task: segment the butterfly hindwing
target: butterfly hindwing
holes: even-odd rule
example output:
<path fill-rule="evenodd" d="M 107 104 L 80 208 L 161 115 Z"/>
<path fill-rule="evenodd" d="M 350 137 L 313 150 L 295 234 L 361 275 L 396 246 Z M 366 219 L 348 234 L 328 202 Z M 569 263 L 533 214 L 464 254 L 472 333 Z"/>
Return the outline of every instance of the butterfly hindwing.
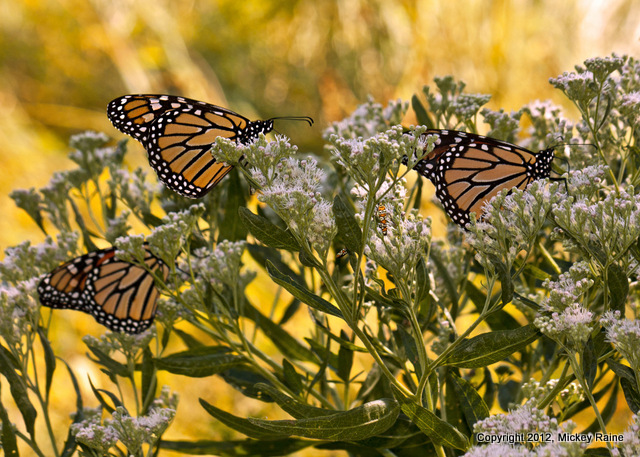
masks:
<path fill-rule="evenodd" d="M 225 108 L 186 98 L 166 95 L 126 95 L 110 102 L 107 109 L 108 116 L 116 128 L 140 141 L 146 150 L 150 163 L 163 183 L 176 192 L 189 198 L 200 198 L 208 192 L 233 168 L 216 161 L 211 155 L 209 151 L 216 137 L 222 136 L 243 144 L 253 141 L 261 133 L 269 133 L 273 128 L 273 120 L 251 122 L 247 118 Z"/>
<path fill-rule="evenodd" d="M 39 298 L 43 305 L 54 308 L 79 310 L 90 314 L 100 323 L 112 330 L 130 333 L 139 333 L 151 325 L 156 312 L 158 293 L 152 274 L 140 266 L 118 259 L 115 255 L 115 247 L 92 252 L 74 259 L 56 268 L 42 279 L 38 287 Z M 168 276 L 168 267 L 146 249 L 145 262 L 150 270 L 158 274 L 166 280 Z"/>

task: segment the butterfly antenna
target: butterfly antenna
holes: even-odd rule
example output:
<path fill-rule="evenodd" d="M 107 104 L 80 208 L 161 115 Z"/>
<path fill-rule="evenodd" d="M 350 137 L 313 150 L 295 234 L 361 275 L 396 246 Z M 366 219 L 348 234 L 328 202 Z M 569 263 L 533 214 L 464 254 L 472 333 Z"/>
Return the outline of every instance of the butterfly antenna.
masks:
<path fill-rule="evenodd" d="M 287 120 L 298 121 L 302 121 L 306 122 L 311 126 L 313 125 L 314 121 L 311 117 L 305 116 L 282 116 L 280 117 L 275 117 L 268 119 L 271 120 Z"/>

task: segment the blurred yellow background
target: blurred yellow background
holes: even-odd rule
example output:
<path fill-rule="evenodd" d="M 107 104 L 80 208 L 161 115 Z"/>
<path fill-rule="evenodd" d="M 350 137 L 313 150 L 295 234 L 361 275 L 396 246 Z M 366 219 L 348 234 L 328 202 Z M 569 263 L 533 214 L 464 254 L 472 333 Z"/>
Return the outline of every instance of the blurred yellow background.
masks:
<path fill-rule="evenodd" d="M 547 81 L 590 57 L 627 53 L 640 58 L 640 2 L 633 0 L 487 0 L 481 1 L 423 0 L 221 1 L 183 0 L 0 0 L 0 212 L 0 249 L 25 241 L 42 242 L 43 235 L 22 211 L 16 209 L 7 194 L 15 188 L 43 187 L 54 171 L 72 167 L 67 156 L 69 136 L 87 129 L 101 130 L 118 139 L 123 137 L 108 121 L 104 111 L 109 100 L 127 93 L 166 93 L 177 94 L 225 106 L 252 118 L 305 114 L 317 120 L 313 129 L 293 123 L 287 124 L 286 132 L 302 151 L 321 153 L 321 132 L 330 122 L 342 119 L 369 95 L 383 103 L 390 99 L 408 99 L 436 76 L 451 75 L 466 82 L 468 91 L 492 94 L 489 108 L 512 111 L 535 99 L 550 99 L 571 109 Z M 79 358 L 75 367 L 96 371 L 84 357 L 79 330 L 60 341 L 62 352 L 73 347 Z M 202 421 L 188 421 L 194 436 L 212 439 L 208 417 L 203 412 Z M 127 161 L 132 166 L 147 163 L 141 146 L 130 140 Z M 225 404 L 209 395 L 208 401 L 239 414 L 243 404 Z M 219 398 L 227 396 L 231 390 L 220 385 Z M 246 412 L 259 415 L 254 401 Z M 215 430 L 215 437 L 228 436 L 228 431 Z M 69 424 L 65 411 L 58 425 Z M 93 320 L 88 316 L 81 316 L 81 323 Z M 168 438 L 177 438 L 176 433 L 171 428 Z M 250 403 L 238 395 L 234 401 Z M 181 423 L 180 406 L 176 423 Z"/>

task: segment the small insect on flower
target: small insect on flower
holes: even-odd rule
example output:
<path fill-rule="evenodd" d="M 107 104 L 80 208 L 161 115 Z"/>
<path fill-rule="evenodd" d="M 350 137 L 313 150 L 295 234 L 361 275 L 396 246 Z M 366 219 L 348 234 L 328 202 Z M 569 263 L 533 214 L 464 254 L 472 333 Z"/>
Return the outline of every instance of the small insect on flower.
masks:
<path fill-rule="evenodd" d="M 336 260 L 337 260 L 348 255 L 349 253 L 349 252 L 346 248 L 342 248 L 336 255 Z"/>
<path fill-rule="evenodd" d="M 453 221 L 464 228 L 470 221 L 470 213 L 475 213 L 481 220 L 484 205 L 503 190 L 516 188 L 524 190 L 532 181 L 549 177 L 554 156 L 554 148 L 549 148 L 536 153 L 509 143 L 480 135 L 451 130 L 442 130 L 434 129 L 425 131 L 424 136 L 433 135 L 437 136 L 434 149 L 413 166 L 417 172 L 432 181 L 436 188 L 436 195 L 447 213 Z"/>
<path fill-rule="evenodd" d="M 387 215 L 386 208 L 383 204 L 379 204 L 377 208 L 377 216 L 379 221 L 378 226 L 378 227 L 381 231 L 383 236 L 386 236 L 388 232 L 388 227 L 387 225 L 388 223 L 386 219 Z"/>
<path fill-rule="evenodd" d="M 38 287 L 39 298 L 42 305 L 57 309 L 76 309 L 92 315 L 98 322 L 111 330 L 133 334 L 140 333 L 149 327 L 154 319 L 157 307 L 158 291 L 154 284 L 154 277 L 150 272 L 140 266 L 118 259 L 115 255 L 117 250 L 112 247 L 89 253 L 71 260 L 56 268 L 42 279 Z M 152 272 L 157 273 L 166 281 L 170 269 L 145 246 L 145 263 Z"/>
<path fill-rule="evenodd" d="M 107 116 L 117 129 L 139 141 L 147 151 L 150 164 L 164 184 L 175 192 L 190 198 L 200 198 L 210 191 L 233 167 L 216 161 L 209 151 L 216 137 L 225 137 L 239 144 L 249 144 L 258 137 L 260 133 L 266 134 L 273 130 L 274 120 L 280 119 L 295 120 L 302 120 L 312 125 L 314 120 L 309 117 L 276 117 L 265 120 L 251 121 L 247 118 L 228 109 L 207 103 L 178 96 L 164 95 L 126 95 L 112 100 L 107 106 Z"/>

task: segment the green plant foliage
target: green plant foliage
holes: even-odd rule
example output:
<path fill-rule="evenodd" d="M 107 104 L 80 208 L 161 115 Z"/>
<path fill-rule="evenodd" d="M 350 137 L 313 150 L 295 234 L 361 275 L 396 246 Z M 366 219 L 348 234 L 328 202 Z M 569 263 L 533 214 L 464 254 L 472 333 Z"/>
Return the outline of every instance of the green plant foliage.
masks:
<path fill-rule="evenodd" d="M 49 237 L 38 247 L 27 241 L 8 249 L 0 268 L 0 386 L 10 403 L 0 405 L 2 447 L 6 455 L 17 455 L 22 446 L 44 456 L 51 447 L 56 455 L 154 455 L 164 449 L 190 454 L 277 456 L 312 447 L 314 452 L 342 450 L 353 455 L 487 456 L 514 451 L 521 455 L 597 455 L 580 442 L 558 442 L 560 434 L 607 433 L 614 413 L 640 410 L 640 329 L 637 318 L 640 221 L 639 171 L 640 63 L 633 58 L 614 56 L 592 59 L 551 81 L 575 105 L 582 118 L 570 122 L 550 102 L 533 102 L 516 113 L 483 109 L 490 96 L 465 93 L 465 84 L 450 77 L 438 78 L 410 101 L 421 126 L 404 128 L 400 123 L 410 104 L 399 100 L 384 107 L 370 99 L 347 118 L 328 127 L 323 134 L 331 160 L 299 152 L 286 137 L 260 138 L 246 146 L 217 138 L 211 153 L 239 170 L 198 202 L 152 187 L 145 171 L 124 168 L 125 143 L 111 145 L 105 135 L 89 132 L 71 138 L 71 156 L 78 168 L 55 174 L 46 188 L 13 191 L 12 198 Z M 93 398 L 84 400 L 73 369 L 59 357 L 49 327 L 65 325 L 57 311 L 45 311 L 37 299 L 38 278 L 68 259 L 107 243 L 115 245 L 120 259 L 146 268 L 144 244 L 170 268 L 169 278 L 154 277 L 161 298 L 153 326 L 139 335 L 108 332 L 100 337 L 85 336 L 88 360 L 106 375 L 106 380 L 89 379 Z M 445 238 L 434 239 L 431 220 L 419 213 L 426 195 L 420 182 L 408 187 L 405 178 L 434 141 L 423 136 L 427 127 L 484 131 L 532 149 L 544 149 L 562 136 L 567 145 L 557 147 L 556 156 L 570 165 L 561 182 L 535 181 L 525 190 L 499 193 L 465 230 L 452 225 Z M 257 404 L 268 404 L 291 419 L 247 417 L 241 410 L 226 411 L 202 393 L 199 405 L 215 422 L 233 430 L 238 437 L 165 442 L 163 435 L 173 421 L 190 421 L 176 408 L 178 397 L 195 379 L 215 376 Z M 67 379 L 75 394 L 75 410 L 64 445 L 49 424 L 56 396 L 50 394 Z M 640 454 L 636 415 L 620 441 L 595 443 L 628 456 Z M 571 418 L 587 411 L 591 420 L 578 426 Z M 513 442 L 485 441 L 485 437 L 523 437 Z M 252 200 L 243 179 L 257 192 Z M 342 246 L 349 254 L 336 260 Z M 626 401 L 617 401 L 620 388 Z"/>

